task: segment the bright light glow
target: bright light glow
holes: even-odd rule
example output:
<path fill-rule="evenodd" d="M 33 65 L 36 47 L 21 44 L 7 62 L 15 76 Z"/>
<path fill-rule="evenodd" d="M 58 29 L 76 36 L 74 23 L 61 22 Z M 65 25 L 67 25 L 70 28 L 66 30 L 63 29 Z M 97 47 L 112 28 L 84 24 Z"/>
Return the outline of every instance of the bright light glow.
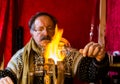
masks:
<path fill-rule="evenodd" d="M 64 55 L 60 53 L 61 51 L 58 46 L 62 37 L 63 31 L 63 29 L 58 29 L 57 24 L 55 30 L 55 35 L 53 37 L 52 41 L 47 45 L 45 53 L 45 63 L 48 63 L 48 59 L 51 58 L 54 60 L 55 64 L 57 64 L 57 61 L 62 61 L 64 59 Z"/>

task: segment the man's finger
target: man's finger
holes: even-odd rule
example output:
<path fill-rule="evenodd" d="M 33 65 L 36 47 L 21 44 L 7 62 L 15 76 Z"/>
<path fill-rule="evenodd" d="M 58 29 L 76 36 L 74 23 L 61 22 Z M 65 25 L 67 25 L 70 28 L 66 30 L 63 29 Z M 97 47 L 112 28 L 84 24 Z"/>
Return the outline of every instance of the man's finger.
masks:
<path fill-rule="evenodd" d="M 10 84 L 14 84 L 10 77 L 5 77 L 6 79 L 9 83 Z"/>
<path fill-rule="evenodd" d="M 105 53 L 104 48 L 102 48 L 96 57 L 97 62 L 98 61 L 100 61 L 105 57 Z"/>
<path fill-rule="evenodd" d="M 90 46 L 94 43 L 92 42 L 89 43 L 84 47 L 83 52 L 83 56 L 86 56 L 88 52 L 89 48 L 89 46 Z"/>
<path fill-rule="evenodd" d="M 83 53 L 83 49 L 81 49 L 78 51 L 82 54 Z"/>
<path fill-rule="evenodd" d="M 0 80 L 0 84 L 4 84 L 2 77 Z"/>
<path fill-rule="evenodd" d="M 5 79 L 7 78 L 1 78 L 0 80 L 0 84 L 11 84 Z"/>
<path fill-rule="evenodd" d="M 10 78 L 11 77 L 5 77 L 0 79 L 0 84 L 14 84 Z"/>
<path fill-rule="evenodd" d="M 100 46 L 96 46 L 93 52 L 93 56 L 96 56 L 100 51 L 101 46 L 100 48 Z"/>

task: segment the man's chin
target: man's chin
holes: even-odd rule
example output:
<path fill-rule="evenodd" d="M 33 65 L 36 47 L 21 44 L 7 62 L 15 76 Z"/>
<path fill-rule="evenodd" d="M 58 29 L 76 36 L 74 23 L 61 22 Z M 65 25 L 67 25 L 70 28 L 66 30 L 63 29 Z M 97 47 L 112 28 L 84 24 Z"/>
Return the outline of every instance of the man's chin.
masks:
<path fill-rule="evenodd" d="M 50 40 L 42 40 L 40 43 L 41 46 L 46 46 L 49 42 L 50 44 Z"/>

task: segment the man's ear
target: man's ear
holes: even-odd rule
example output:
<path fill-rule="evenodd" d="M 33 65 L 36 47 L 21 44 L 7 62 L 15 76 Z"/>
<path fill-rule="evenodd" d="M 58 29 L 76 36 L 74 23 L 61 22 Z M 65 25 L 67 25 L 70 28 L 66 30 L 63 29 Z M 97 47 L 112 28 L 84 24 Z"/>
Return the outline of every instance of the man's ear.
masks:
<path fill-rule="evenodd" d="M 30 30 L 30 34 L 32 35 L 32 30 Z"/>
<path fill-rule="evenodd" d="M 30 28 L 30 33 L 32 37 L 33 35 L 34 31 L 31 29 Z"/>

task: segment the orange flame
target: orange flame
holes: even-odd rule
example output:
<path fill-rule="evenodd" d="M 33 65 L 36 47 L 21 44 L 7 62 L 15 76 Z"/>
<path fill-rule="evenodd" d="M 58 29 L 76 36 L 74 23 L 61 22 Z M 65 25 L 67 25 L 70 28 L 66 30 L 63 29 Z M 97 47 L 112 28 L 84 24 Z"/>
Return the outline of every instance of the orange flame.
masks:
<path fill-rule="evenodd" d="M 57 61 L 61 61 L 65 58 L 64 57 L 61 53 L 60 55 L 60 49 L 58 47 L 60 41 L 62 37 L 63 31 L 63 29 L 60 29 L 58 30 L 57 24 L 55 30 L 55 35 L 53 37 L 52 41 L 47 45 L 45 53 L 45 63 L 48 63 L 48 59 L 51 58 L 54 60 L 55 64 L 57 64 Z"/>

